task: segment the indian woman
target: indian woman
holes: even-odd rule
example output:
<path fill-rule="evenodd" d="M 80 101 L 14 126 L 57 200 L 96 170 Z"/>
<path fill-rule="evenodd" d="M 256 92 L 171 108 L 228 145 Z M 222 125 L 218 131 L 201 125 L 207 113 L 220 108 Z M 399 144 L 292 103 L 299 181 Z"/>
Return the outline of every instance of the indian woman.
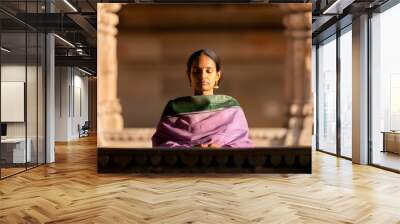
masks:
<path fill-rule="evenodd" d="M 220 59 L 216 53 L 209 49 L 202 49 L 193 53 L 189 58 L 187 62 L 187 76 L 193 95 L 180 97 L 169 101 L 165 107 L 155 133 L 152 138 L 152 143 L 153 147 L 178 147 L 182 148 L 197 147 L 207 148 L 236 147 L 251 147 L 252 144 L 249 138 L 249 131 L 247 121 L 244 112 L 237 100 L 230 96 L 226 95 L 215 95 L 214 91 L 219 88 L 222 78 L 222 68 Z"/>

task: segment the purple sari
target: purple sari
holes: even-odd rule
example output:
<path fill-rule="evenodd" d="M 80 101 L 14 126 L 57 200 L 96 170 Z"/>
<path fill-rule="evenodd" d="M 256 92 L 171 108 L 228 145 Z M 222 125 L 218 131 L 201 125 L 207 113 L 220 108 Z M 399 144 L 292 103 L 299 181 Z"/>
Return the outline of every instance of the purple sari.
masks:
<path fill-rule="evenodd" d="M 216 144 L 222 147 L 253 147 L 249 137 L 248 125 L 243 111 L 238 102 L 232 97 L 224 95 L 213 95 L 211 96 L 194 96 L 182 97 L 169 101 L 164 111 L 155 133 L 152 138 L 153 147 L 182 147 L 184 148 L 193 147 L 200 144 Z"/>

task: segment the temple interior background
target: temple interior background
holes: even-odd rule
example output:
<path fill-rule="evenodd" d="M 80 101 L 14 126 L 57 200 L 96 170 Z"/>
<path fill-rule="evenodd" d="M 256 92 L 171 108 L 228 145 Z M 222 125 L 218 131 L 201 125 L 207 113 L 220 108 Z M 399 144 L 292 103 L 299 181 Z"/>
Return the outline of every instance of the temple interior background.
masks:
<path fill-rule="evenodd" d="M 142 139 L 147 139 L 145 146 L 151 146 L 150 137 L 159 120 L 165 105 L 171 99 L 178 97 L 192 94 L 186 73 L 186 65 L 189 55 L 198 49 L 207 48 L 213 49 L 221 58 L 223 70 L 223 79 L 219 88 L 214 94 L 226 94 L 234 97 L 238 100 L 245 112 L 251 132 L 252 137 L 258 146 L 284 145 L 291 115 L 289 109 L 292 99 L 287 97 L 287 88 L 291 88 L 291 76 L 286 74 L 295 61 L 289 62 L 291 58 L 288 48 L 292 40 L 288 37 L 284 21 L 285 14 L 289 14 L 280 4 L 260 5 L 221 5 L 213 4 L 197 6 L 193 5 L 124 5 L 118 13 L 119 18 L 117 41 L 118 77 L 118 95 L 122 108 L 122 115 L 124 119 L 124 127 L 139 129 L 137 133 L 145 133 Z M 311 17 L 305 20 L 305 30 L 311 27 Z M 311 86 L 300 82 L 306 89 Z M 304 60 L 304 64 L 309 63 L 311 68 L 311 61 Z M 305 50 L 311 51 L 310 47 L 306 45 Z"/>

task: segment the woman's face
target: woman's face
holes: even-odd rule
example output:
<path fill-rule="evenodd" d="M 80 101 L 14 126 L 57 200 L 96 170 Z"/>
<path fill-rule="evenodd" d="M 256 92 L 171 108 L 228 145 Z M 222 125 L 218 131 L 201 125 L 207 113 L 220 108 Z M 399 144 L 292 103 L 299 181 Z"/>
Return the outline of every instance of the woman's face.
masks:
<path fill-rule="evenodd" d="M 221 76 L 221 71 L 217 71 L 216 64 L 211 58 L 206 55 L 202 55 L 193 61 L 189 76 L 191 86 L 194 91 L 195 95 L 213 95 L 213 89 L 218 83 Z"/>

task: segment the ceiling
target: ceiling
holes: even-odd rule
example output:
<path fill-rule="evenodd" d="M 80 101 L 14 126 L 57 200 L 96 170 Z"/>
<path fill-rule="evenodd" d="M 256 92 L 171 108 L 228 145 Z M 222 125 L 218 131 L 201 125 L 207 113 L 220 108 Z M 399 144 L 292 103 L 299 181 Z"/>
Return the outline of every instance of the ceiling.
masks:
<path fill-rule="evenodd" d="M 354 17 L 356 17 L 364 13 L 373 12 L 377 8 L 389 1 L 390 0 L 312 0 L 313 6 L 313 25 L 312 29 L 313 39 L 313 43 L 316 44 L 332 35 L 333 34 L 351 24 Z"/>

